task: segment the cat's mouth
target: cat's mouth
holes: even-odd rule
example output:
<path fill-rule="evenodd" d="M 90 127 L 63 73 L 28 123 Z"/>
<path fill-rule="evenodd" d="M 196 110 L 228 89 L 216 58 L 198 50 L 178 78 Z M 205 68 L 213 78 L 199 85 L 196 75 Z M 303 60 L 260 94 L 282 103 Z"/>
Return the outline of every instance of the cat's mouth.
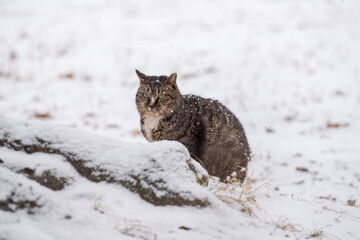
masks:
<path fill-rule="evenodd" d="M 153 108 L 149 107 L 146 108 L 146 109 L 148 113 L 151 113 L 149 114 L 158 116 L 160 112 L 157 110 Z"/>

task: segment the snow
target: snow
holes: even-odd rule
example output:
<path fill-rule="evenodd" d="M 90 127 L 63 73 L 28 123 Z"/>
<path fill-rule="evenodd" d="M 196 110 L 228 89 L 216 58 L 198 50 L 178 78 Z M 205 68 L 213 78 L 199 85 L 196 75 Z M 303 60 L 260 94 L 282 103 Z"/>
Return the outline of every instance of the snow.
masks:
<path fill-rule="evenodd" d="M 241 205 L 228 198 L 216 202 L 213 207 L 200 209 L 188 207 L 155 207 L 122 188 L 102 183 L 92 183 L 78 177 L 70 187 L 55 193 L 61 195 L 57 201 L 54 192 L 13 172 L 22 167 L 35 167 L 40 171 L 52 167 L 59 175 L 75 174 L 62 158 L 53 156 L 51 166 L 44 154 L 30 155 L 1 148 L 0 159 L 12 159 L 0 164 L 0 178 L 8 184 L 22 184 L 21 191 L 29 197 L 42 197 L 44 201 L 53 204 L 48 213 L 29 215 L 24 211 L 18 211 L 15 215 L 0 210 L 0 239 L 23 239 L 24 235 L 31 239 L 114 239 L 257 239 L 306 238 L 318 230 L 323 232 L 322 238 L 359 239 L 360 165 L 360 64 L 360 14 L 360 4 L 357 0 L 297 1 L 260 0 L 248 1 L 174 1 L 132 1 L 98 0 L 84 1 L 0 0 L 0 116 L 28 119 L 36 118 L 113 138 L 104 142 L 111 145 L 116 139 L 136 145 L 124 144 L 130 162 L 132 150 L 140 143 L 149 150 L 140 154 L 155 154 L 152 148 L 162 148 L 162 144 L 147 145 L 139 132 L 140 125 L 135 103 L 135 95 L 139 82 L 135 72 L 136 68 L 148 75 L 178 74 L 177 83 L 182 93 L 217 99 L 234 112 L 244 126 L 254 155 L 248 171 L 254 170 L 252 180 L 256 185 L 269 184 L 254 192 L 247 192 Z M 238 198 L 244 188 L 219 184 L 213 179 L 207 189 L 214 195 Z M 114 165 L 104 160 L 121 153 L 108 149 L 98 153 L 99 163 Z M 20 125 L 16 134 L 24 138 L 29 132 L 20 130 L 26 126 Z M 7 193 L 6 185 L 0 184 L 0 197 Z M 245 207 L 250 207 L 255 215 L 240 211 Z M 78 138 L 69 136 L 69 149 Z M 349 207 L 348 200 L 355 200 L 357 205 Z M 39 127 L 32 130 L 46 136 Z M 99 150 L 93 141 L 93 154 Z M 62 217 L 69 213 L 73 216 L 70 220 Z M 82 136 L 81 132 L 74 130 L 74 136 Z M 192 228 L 185 231 L 181 226 Z M 293 225 L 298 231 L 291 231 Z"/>
<path fill-rule="evenodd" d="M 46 146 L 61 151 L 59 152 L 70 153 L 78 159 L 82 159 L 86 167 L 97 169 L 101 168 L 101 171 L 93 174 L 104 173 L 110 174 L 117 179 L 134 181 L 132 176 L 136 176 L 145 175 L 152 183 L 160 180 L 166 182 L 166 189 L 180 193 L 190 200 L 198 196 L 202 189 L 197 189 L 197 184 L 190 184 L 196 182 L 196 177 L 190 169 L 188 165 L 188 160 L 193 164 L 195 168 L 199 168 L 199 164 L 190 158 L 190 154 L 182 144 L 169 141 L 157 142 L 153 144 L 145 144 L 125 143 L 101 136 L 91 137 L 87 134 L 77 130 L 60 127 L 36 121 L 30 121 L 24 122 L 13 119 L 0 118 L 0 136 L 14 142 L 20 138 L 24 144 L 38 144 L 37 138 L 47 142 Z M 29 158 L 27 153 L 20 155 L 3 147 L 0 152 L 0 157 L 4 162 L 4 166 L 18 171 L 24 163 L 30 167 L 35 167 L 36 171 L 42 172 L 43 168 L 50 167 L 50 169 L 60 169 L 68 171 L 69 165 L 64 163 L 64 159 L 59 159 L 59 156 L 49 159 L 49 155 L 39 154 L 31 154 Z M 147 186 L 154 190 L 158 197 L 165 195 L 168 191 L 161 191 L 161 187 L 157 189 L 152 186 Z M 200 168 L 198 172 L 200 178 L 204 175 L 208 174 Z M 30 166 L 28 161 L 33 161 Z M 64 176 L 72 177 L 67 174 Z"/>

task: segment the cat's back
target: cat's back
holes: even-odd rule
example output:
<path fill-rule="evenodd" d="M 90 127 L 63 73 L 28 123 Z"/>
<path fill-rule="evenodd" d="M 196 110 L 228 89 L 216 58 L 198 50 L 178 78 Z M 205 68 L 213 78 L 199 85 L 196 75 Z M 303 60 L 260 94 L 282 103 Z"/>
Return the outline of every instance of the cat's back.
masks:
<path fill-rule="evenodd" d="M 196 116 L 194 118 L 198 119 L 202 119 L 202 124 L 211 127 L 215 128 L 226 127 L 238 127 L 238 125 L 241 125 L 235 115 L 225 106 L 217 100 L 209 98 L 204 98 L 194 95 L 183 95 L 185 105 L 184 108 L 186 112 Z"/>
<path fill-rule="evenodd" d="M 220 112 L 221 109 L 226 108 L 217 100 L 216 100 L 209 98 L 205 98 L 195 95 L 190 94 L 188 95 L 184 95 L 183 97 L 185 105 L 185 110 L 189 110 L 193 113 L 196 112 L 194 113 Z"/>
<path fill-rule="evenodd" d="M 231 143 L 231 145 L 243 144 L 247 152 L 250 152 L 246 136 L 242 125 L 236 116 L 225 106 L 217 100 L 209 98 L 204 98 L 194 95 L 185 95 L 184 100 L 185 104 L 184 108 L 187 116 L 191 116 L 189 120 L 193 122 L 192 126 L 196 126 L 196 128 L 200 130 L 202 137 L 206 145 L 213 145 L 222 142 L 227 144 Z"/>

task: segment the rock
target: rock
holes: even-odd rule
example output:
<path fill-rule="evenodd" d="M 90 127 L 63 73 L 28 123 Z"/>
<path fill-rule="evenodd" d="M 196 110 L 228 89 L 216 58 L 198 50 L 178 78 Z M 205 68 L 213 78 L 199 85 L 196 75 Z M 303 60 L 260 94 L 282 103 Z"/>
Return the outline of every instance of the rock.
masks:
<path fill-rule="evenodd" d="M 104 182 L 120 185 L 137 194 L 144 200 L 155 205 L 174 205 L 181 206 L 186 205 L 191 206 L 204 207 L 210 204 L 207 194 L 202 194 L 206 190 L 200 185 L 207 185 L 208 177 L 207 172 L 194 160 L 190 156 L 186 148 L 179 143 L 167 141 L 143 144 L 126 143 L 113 139 L 83 132 L 74 129 L 37 121 L 21 121 L 5 118 L 0 118 L 0 146 L 10 152 L 4 156 L 0 155 L 1 161 L 0 168 L 5 167 L 17 174 L 21 174 L 52 190 L 60 191 L 72 182 L 77 176 L 71 177 L 71 171 L 61 171 L 56 162 L 61 160 L 63 164 L 71 165 L 80 175 L 93 182 Z M 29 157 L 39 153 L 46 154 L 50 158 L 42 160 L 47 169 L 36 169 L 31 167 L 31 160 L 16 162 L 13 157 L 16 152 L 21 152 Z M 1 203 L 1 209 L 7 209 L 6 202 L 13 201 L 8 196 L 4 196 Z M 29 202 L 30 206 L 39 207 L 37 203 Z M 56 156 L 59 160 L 51 160 Z"/>

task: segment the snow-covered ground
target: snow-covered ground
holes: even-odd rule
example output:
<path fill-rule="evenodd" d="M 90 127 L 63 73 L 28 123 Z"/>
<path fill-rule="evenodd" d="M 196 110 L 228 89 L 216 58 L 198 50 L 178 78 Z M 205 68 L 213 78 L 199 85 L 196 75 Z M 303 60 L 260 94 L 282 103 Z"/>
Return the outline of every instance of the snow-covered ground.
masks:
<path fill-rule="evenodd" d="M 318 232 L 319 238 L 330 239 L 360 239 L 360 65 L 360 2 L 356 0 L 292 1 L 272 0 L 234 1 L 201 0 L 197 1 L 61 0 L 0 0 L 0 115 L 25 119 L 37 118 L 130 142 L 145 142 L 139 131 L 139 118 L 135 105 L 135 95 L 138 85 L 135 68 L 149 75 L 178 73 L 178 85 L 183 93 L 191 93 L 218 99 L 230 108 L 244 125 L 255 157 L 248 168 L 253 172 L 251 189 L 240 195 L 244 188 L 216 184 L 215 180 L 210 182 L 209 190 L 226 204 L 217 208 L 203 209 L 171 207 L 153 207 L 139 199 L 125 195 L 124 205 L 119 206 L 115 196 L 107 194 L 114 188 L 95 184 L 83 186 L 84 198 L 78 202 L 79 212 L 90 211 L 71 227 L 62 221 L 52 228 L 42 225 L 34 231 L 30 228 L 40 220 L 23 212 L 12 219 L 23 224 L 13 230 L 0 210 L 0 239 L 23 239 L 22 232 L 36 239 L 72 239 L 74 231 L 87 230 L 86 235 L 76 234 L 77 239 L 97 239 L 103 236 L 125 238 L 121 229 L 130 229 L 138 239 L 180 239 L 270 239 L 291 238 L 304 239 Z M 99 217 L 90 203 L 96 201 L 109 210 Z M 233 200 L 242 196 L 240 203 Z M 257 192 L 254 184 L 261 187 Z"/>

